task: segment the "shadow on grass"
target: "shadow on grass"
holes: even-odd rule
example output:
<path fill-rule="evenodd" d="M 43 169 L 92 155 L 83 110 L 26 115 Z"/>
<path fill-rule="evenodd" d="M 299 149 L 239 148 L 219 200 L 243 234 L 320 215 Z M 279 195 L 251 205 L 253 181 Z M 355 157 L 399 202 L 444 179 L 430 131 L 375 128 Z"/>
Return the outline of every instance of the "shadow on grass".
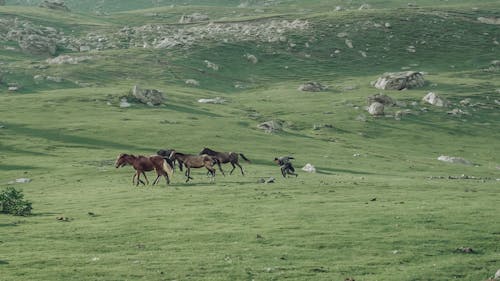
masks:
<path fill-rule="evenodd" d="M 6 165 L 0 164 L 0 170 L 7 171 L 24 170 L 29 170 L 40 169 L 37 167 L 33 166 L 15 165 Z"/>
<path fill-rule="evenodd" d="M 2 223 L 1 222 L 0 227 L 13 227 L 17 226 L 16 224 L 12 223 Z"/>
<path fill-rule="evenodd" d="M 215 114 L 211 112 L 206 111 L 179 105 L 169 104 L 165 107 L 168 109 L 173 110 L 179 112 L 193 114 L 199 115 L 203 115 L 209 117 L 222 117 L 221 115 Z"/>
<path fill-rule="evenodd" d="M 0 261 L 0 265 L 5 265 L 9 264 L 7 261 L 1 260 Z"/>
<path fill-rule="evenodd" d="M 27 154 L 37 156 L 53 156 L 50 154 L 27 150 L 17 148 L 13 146 L 9 146 L 1 144 L 0 145 L 0 151 L 12 153 L 25 154 Z"/>
<path fill-rule="evenodd" d="M 63 133 L 61 129 L 44 129 L 30 128 L 25 125 L 10 123 L 6 124 L 7 128 L 15 133 L 32 137 L 42 138 L 46 139 L 50 141 L 54 141 L 66 143 L 71 143 L 83 147 L 92 149 L 105 147 L 109 148 L 120 149 L 141 150 L 145 150 L 147 148 L 140 147 L 133 145 L 125 145 L 120 143 L 96 139 L 88 137 L 69 135 Z"/>

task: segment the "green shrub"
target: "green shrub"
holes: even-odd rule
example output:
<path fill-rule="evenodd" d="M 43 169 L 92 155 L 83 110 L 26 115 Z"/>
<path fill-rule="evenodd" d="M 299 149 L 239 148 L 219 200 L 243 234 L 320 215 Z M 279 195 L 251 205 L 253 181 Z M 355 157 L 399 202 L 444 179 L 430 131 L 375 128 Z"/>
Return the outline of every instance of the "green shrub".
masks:
<path fill-rule="evenodd" d="M 0 213 L 4 213 L 16 215 L 21 216 L 27 216 L 31 214 L 32 207 L 32 203 L 23 199 L 24 195 L 22 194 L 22 190 L 17 190 L 12 187 L 8 187 L 0 193 Z"/>

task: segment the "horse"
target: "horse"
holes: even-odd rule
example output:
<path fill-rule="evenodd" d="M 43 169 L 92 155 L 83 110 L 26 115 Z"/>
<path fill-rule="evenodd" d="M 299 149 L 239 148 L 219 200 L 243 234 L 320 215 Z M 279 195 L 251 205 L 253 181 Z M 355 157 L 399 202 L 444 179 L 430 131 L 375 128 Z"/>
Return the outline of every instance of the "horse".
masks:
<path fill-rule="evenodd" d="M 186 182 L 193 178 L 190 176 L 190 172 L 191 168 L 200 168 L 205 167 L 212 176 L 212 182 L 215 177 L 215 170 L 213 167 L 217 160 L 206 154 L 200 155 L 195 155 L 185 154 L 172 150 L 172 151 L 169 157 L 172 161 L 176 160 L 182 163 L 186 168 L 185 176 L 187 177 Z"/>
<path fill-rule="evenodd" d="M 117 158 L 115 165 L 116 168 L 122 167 L 128 164 L 133 166 L 136 171 L 133 177 L 132 182 L 134 185 L 136 176 L 137 178 L 137 187 L 141 182 L 144 186 L 144 182 L 140 178 L 141 173 L 146 180 L 147 184 L 150 184 L 144 171 L 150 171 L 155 170 L 157 174 L 157 177 L 153 183 L 153 185 L 159 182 L 160 176 L 164 176 L 166 180 L 167 184 L 170 184 L 170 179 L 172 175 L 173 171 L 173 165 L 171 161 L 160 156 L 156 155 L 148 157 L 140 155 L 136 156 L 130 154 L 126 154 L 122 153 Z"/>
<path fill-rule="evenodd" d="M 221 164 L 230 163 L 233 167 L 231 171 L 230 170 L 230 175 L 235 169 L 235 165 L 239 167 L 241 171 L 242 175 L 244 175 L 244 173 L 242 167 L 239 163 L 239 156 L 241 156 L 246 162 L 251 163 L 251 161 L 245 157 L 242 153 L 230 152 L 218 152 L 205 147 L 199 154 L 202 155 L 202 154 L 206 154 L 211 156 L 216 159 L 217 159 L 217 163 L 222 174 L 225 176 L 224 172 L 222 169 Z"/>
<path fill-rule="evenodd" d="M 174 170 L 175 168 L 175 162 L 178 162 L 178 164 L 180 171 L 183 171 L 183 162 L 180 160 L 171 159 L 169 158 L 171 154 L 174 149 L 161 149 L 157 151 L 157 155 L 159 155 L 166 159 L 171 160 L 174 165 Z"/>

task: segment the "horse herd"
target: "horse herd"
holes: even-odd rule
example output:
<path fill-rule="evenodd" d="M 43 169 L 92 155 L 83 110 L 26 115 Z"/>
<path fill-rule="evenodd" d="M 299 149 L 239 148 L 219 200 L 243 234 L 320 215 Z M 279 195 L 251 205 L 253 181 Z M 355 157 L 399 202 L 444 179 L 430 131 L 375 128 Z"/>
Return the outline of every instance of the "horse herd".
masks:
<path fill-rule="evenodd" d="M 224 176 L 225 174 L 222 168 L 221 164 L 230 163 L 232 166 L 231 175 L 238 165 L 243 176 L 244 174 L 243 168 L 239 163 L 239 156 L 249 163 L 251 162 L 242 153 L 230 152 L 218 152 L 205 147 L 198 155 L 180 153 L 172 149 L 162 149 L 157 152 L 157 155 L 149 156 L 137 156 L 129 154 L 120 154 L 115 163 L 116 168 L 122 167 L 128 164 L 132 166 L 136 171 L 131 182 L 139 186 L 139 183 L 146 184 L 139 178 L 142 174 L 148 185 L 149 183 L 145 172 L 156 170 L 157 178 L 153 181 L 153 185 L 159 182 L 160 176 L 164 176 L 168 185 L 173 174 L 175 162 L 177 162 L 181 172 L 184 166 L 186 169 L 185 174 L 187 183 L 191 178 L 190 173 L 192 168 L 206 168 L 211 176 L 212 182 L 215 177 L 215 170 L 214 165 L 218 165 L 219 169 Z"/>

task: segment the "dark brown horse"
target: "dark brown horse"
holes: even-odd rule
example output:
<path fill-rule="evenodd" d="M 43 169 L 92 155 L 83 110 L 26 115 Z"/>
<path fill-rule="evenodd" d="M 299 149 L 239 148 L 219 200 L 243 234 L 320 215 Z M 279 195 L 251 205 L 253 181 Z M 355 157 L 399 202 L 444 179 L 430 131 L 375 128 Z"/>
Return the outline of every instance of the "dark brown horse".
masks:
<path fill-rule="evenodd" d="M 241 171 L 242 175 L 244 175 L 244 173 L 242 167 L 239 163 L 239 156 L 240 156 L 246 161 L 251 164 L 250 160 L 245 157 L 242 153 L 230 152 L 217 152 L 205 147 L 199 154 L 206 154 L 211 156 L 216 159 L 217 159 L 217 163 L 222 174 L 225 175 L 220 164 L 231 163 L 232 167 L 233 167 L 231 171 L 230 172 L 231 175 L 235 168 L 235 165 L 239 167 Z"/>
<path fill-rule="evenodd" d="M 174 149 L 161 149 L 157 151 L 157 155 L 159 155 L 166 159 L 167 157 L 170 161 L 170 158 L 169 158 L 173 150 Z M 183 165 L 182 161 L 173 159 L 171 159 L 172 162 L 174 166 L 174 170 L 175 168 L 175 162 L 178 162 L 178 164 L 180 171 L 183 171 Z"/>
<path fill-rule="evenodd" d="M 215 177 L 215 170 L 213 166 L 216 162 L 216 160 L 206 154 L 202 155 L 195 155 L 185 154 L 172 150 L 169 158 L 173 161 L 176 160 L 183 164 L 186 168 L 185 176 L 187 177 L 186 182 L 193 178 L 190 176 L 190 172 L 191 168 L 201 168 L 205 167 L 209 172 L 212 176 L 211 180 L 213 181 Z"/>
<path fill-rule="evenodd" d="M 170 178 L 173 172 L 173 166 L 170 160 L 164 158 L 160 156 L 156 155 L 148 157 L 140 155 L 136 156 L 128 154 L 120 154 L 117 158 L 115 165 L 116 168 L 122 167 L 128 164 L 133 166 L 136 171 L 131 182 L 135 183 L 135 179 L 137 176 L 137 187 L 141 182 L 144 186 L 144 182 L 140 178 L 141 173 L 146 180 L 147 184 L 150 184 L 146 176 L 145 172 L 155 170 L 157 174 L 157 177 L 153 183 L 154 186 L 159 180 L 160 176 L 164 176 L 168 185 L 170 182 Z"/>

